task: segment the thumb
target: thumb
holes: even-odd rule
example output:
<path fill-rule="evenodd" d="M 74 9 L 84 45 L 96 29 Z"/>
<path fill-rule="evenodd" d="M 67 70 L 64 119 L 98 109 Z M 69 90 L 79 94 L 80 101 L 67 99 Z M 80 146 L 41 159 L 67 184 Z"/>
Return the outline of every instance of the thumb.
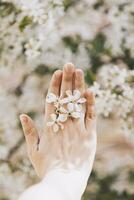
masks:
<path fill-rule="evenodd" d="M 34 150 L 37 150 L 39 139 L 38 133 L 34 123 L 32 119 L 27 115 L 25 114 L 21 114 L 20 117 L 20 119 L 22 126 L 26 141 L 27 145 L 28 152 L 29 150 L 30 152 Z"/>

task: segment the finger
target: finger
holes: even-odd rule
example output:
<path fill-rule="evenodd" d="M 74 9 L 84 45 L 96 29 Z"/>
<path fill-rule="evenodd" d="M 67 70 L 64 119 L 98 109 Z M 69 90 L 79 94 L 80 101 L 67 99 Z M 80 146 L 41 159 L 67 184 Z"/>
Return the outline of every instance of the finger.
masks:
<path fill-rule="evenodd" d="M 48 92 L 51 92 L 58 96 L 59 96 L 60 90 L 61 81 L 62 75 L 62 71 L 60 70 L 56 70 L 53 75 L 51 80 Z"/>
<path fill-rule="evenodd" d="M 64 97 L 66 91 L 68 90 L 72 90 L 73 86 L 73 78 L 75 70 L 75 68 L 73 64 L 71 63 L 69 63 L 65 65 L 63 69 L 63 74 L 61 86 L 61 93 Z"/>
<path fill-rule="evenodd" d="M 88 89 L 85 93 L 84 95 L 86 99 L 86 111 L 85 120 L 85 124 L 86 128 L 90 127 L 92 122 L 95 121 L 96 117 L 95 112 L 95 97 L 93 93 Z"/>
<path fill-rule="evenodd" d="M 20 117 L 20 119 L 22 126 L 26 141 L 27 145 L 28 152 L 29 151 L 36 151 L 38 147 L 39 138 L 37 130 L 32 119 L 28 116 L 24 114 L 21 114 Z"/>
<path fill-rule="evenodd" d="M 82 70 L 81 69 L 77 69 L 75 72 L 75 89 L 79 90 L 83 95 L 84 90 L 85 92 L 85 87 L 84 74 Z"/>
<path fill-rule="evenodd" d="M 60 94 L 60 89 L 62 77 L 62 71 L 60 70 L 56 70 L 58 71 L 55 71 L 52 77 L 49 88 L 48 93 L 53 93 L 57 96 L 61 95 Z M 51 116 L 49 115 L 53 113 L 55 108 L 54 108 L 53 104 L 49 103 L 46 103 L 45 108 L 45 115 L 46 119 L 47 119 Z"/>
<path fill-rule="evenodd" d="M 84 90 L 85 92 L 85 87 L 84 74 L 82 70 L 80 69 L 76 69 L 74 75 L 74 90 L 79 90 L 83 96 Z M 82 127 L 82 125 L 85 129 L 84 121 L 85 115 L 82 116 L 84 117 L 82 117 L 78 120 L 74 122 L 76 123 Z"/>

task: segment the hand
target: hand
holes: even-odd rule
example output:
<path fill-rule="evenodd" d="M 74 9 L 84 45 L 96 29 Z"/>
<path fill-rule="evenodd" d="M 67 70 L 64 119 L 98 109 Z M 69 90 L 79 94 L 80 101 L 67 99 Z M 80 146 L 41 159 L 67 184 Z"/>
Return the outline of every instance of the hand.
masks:
<path fill-rule="evenodd" d="M 94 95 L 89 90 L 85 90 L 85 87 L 83 71 L 79 69 L 75 69 L 74 64 L 69 63 L 64 66 L 63 71 L 57 70 L 53 75 L 50 84 L 49 91 L 59 96 L 61 94 L 65 95 L 66 90 L 72 90 L 76 89 L 80 91 L 82 95 L 86 98 L 86 104 L 85 115 L 80 119 L 68 119 L 64 124 L 64 129 L 54 133 L 52 127 L 47 127 L 47 122 L 50 121 L 50 116 L 54 111 L 54 105 L 46 103 L 45 110 L 44 131 L 40 137 L 33 121 L 30 117 L 24 114 L 21 115 L 20 118 L 25 136 L 27 145 L 28 154 L 32 164 L 36 172 L 41 179 L 50 171 L 54 169 L 70 169 L 70 168 L 83 170 L 87 178 L 91 171 L 96 149 L 96 120 L 94 108 Z"/>

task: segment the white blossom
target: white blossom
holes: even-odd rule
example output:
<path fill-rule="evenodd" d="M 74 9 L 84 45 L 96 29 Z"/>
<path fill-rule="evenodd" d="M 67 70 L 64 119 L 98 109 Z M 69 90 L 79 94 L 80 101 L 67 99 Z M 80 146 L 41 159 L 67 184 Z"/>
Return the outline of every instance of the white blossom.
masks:
<path fill-rule="evenodd" d="M 51 117 L 52 121 L 48 122 L 47 121 L 47 126 L 51 126 L 50 127 L 52 126 L 54 132 L 58 132 L 60 128 L 63 129 L 64 127 L 64 125 L 60 122 L 64 122 L 68 119 L 67 118 L 65 115 L 61 114 L 57 115 L 53 113 L 52 115 L 51 113 Z"/>
<path fill-rule="evenodd" d="M 65 98 L 62 99 L 62 95 L 59 97 L 57 96 L 53 93 L 49 93 L 46 98 L 46 102 L 49 103 L 53 103 L 56 108 L 60 108 L 59 107 L 67 102 Z"/>
<path fill-rule="evenodd" d="M 26 165 L 25 157 L 26 153 L 24 144 L 19 145 L 18 149 L 8 163 L 7 158 L 10 151 L 18 142 L 22 138 L 22 133 L 19 122 L 19 114 L 23 112 L 33 115 L 38 125 L 42 125 L 42 118 L 44 107 L 44 99 L 43 92 L 47 90 L 50 77 L 47 73 L 39 75 L 38 67 L 41 63 L 49 68 L 54 67 L 58 68 L 63 66 L 66 62 L 71 61 L 77 66 L 87 70 L 92 67 L 94 52 L 104 65 L 100 63 L 96 78 L 96 82 L 92 88 L 96 95 L 96 105 L 98 114 L 104 117 L 110 118 L 112 116 L 116 116 L 121 122 L 122 131 L 131 143 L 133 142 L 134 128 L 134 103 L 133 99 L 134 95 L 134 70 L 129 70 L 128 67 L 133 69 L 132 62 L 134 55 L 134 42 L 133 31 L 134 33 L 133 18 L 134 2 L 131 0 L 105 0 L 96 10 L 95 6 L 98 1 L 94 0 L 81 0 L 71 4 L 65 9 L 64 4 L 65 0 L 2 0 L 0 11 L 0 102 L 1 106 L 0 113 L 0 155 L 3 164 L 0 165 L 0 184 L 2 187 L 0 194 L 0 198 L 13 200 L 18 198 L 19 194 L 29 185 L 33 183 L 31 176 L 31 167 Z M 77 104 L 76 101 L 67 104 L 68 99 L 64 99 L 64 105 L 61 99 L 55 102 L 56 116 L 59 112 L 59 105 L 61 114 L 59 118 L 61 121 L 71 114 L 73 118 L 81 114 L 79 110 L 83 104 Z M 104 46 L 99 54 L 96 44 Z M 101 33 L 104 37 L 104 42 L 98 37 Z M 57 126 L 61 128 L 66 121 Z M 13 172 L 10 163 L 13 162 Z M 114 63 L 120 66 L 113 66 Z M 25 163 L 21 163 L 23 159 Z"/>
<path fill-rule="evenodd" d="M 36 22 L 34 23 L 38 22 L 40 24 L 44 23 L 47 18 L 47 14 L 45 12 L 45 7 L 43 3 L 42 3 L 38 0 L 28 0 L 30 1 L 25 0 L 21 0 L 21 8 L 24 12 L 24 14 L 29 16 L 33 17 L 33 22 Z"/>
<path fill-rule="evenodd" d="M 39 56 L 41 52 L 41 41 L 37 40 L 35 40 L 32 38 L 31 38 L 28 43 L 25 44 L 25 49 L 26 49 L 25 53 L 28 59 L 35 58 Z"/>
<path fill-rule="evenodd" d="M 121 128 L 123 131 L 125 135 L 132 135 L 134 132 L 134 125 L 133 121 L 134 117 L 134 100 L 133 102 L 134 94 L 134 78 L 133 80 L 134 74 L 134 70 L 129 70 L 126 68 L 115 66 L 107 65 L 103 67 L 102 68 L 99 73 L 98 76 L 99 77 L 98 82 L 95 82 L 91 89 L 95 94 L 96 96 L 96 109 L 98 114 L 103 116 L 106 117 L 110 117 L 110 114 L 111 115 L 115 116 L 121 120 Z"/>
<path fill-rule="evenodd" d="M 81 94 L 79 90 L 75 90 L 72 92 L 69 90 L 66 91 L 67 98 L 66 98 L 68 102 L 68 110 L 75 110 L 79 112 L 83 111 L 82 110 L 82 105 L 80 105 L 86 102 L 86 100 L 83 96 L 81 99 Z"/>
<path fill-rule="evenodd" d="M 119 85 L 119 86 L 124 84 L 127 76 L 127 70 L 125 68 L 121 68 L 120 70 L 120 67 L 111 65 L 112 66 L 106 67 L 108 66 L 102 67 L 104 68 L 100 71 L 99 76 L 100 77 L 102 86 L 106 87 L 107 88 L 114 88 L 114 87 Z"/>
<path fill-rule="evenodd" d="M 62 107 L 58 110 L 63 114 L 63 116 L 66 118 L 71 117 L 77 119 L 83 117 L 84 114 L 83 113 L 81 109 L 80 107 L 80 109 L 75 106 L 76 105 L 72 103 L 68 103 L 67 106 L 67 108 L 66 109 Z"/>
<path fill-rule="evenodd" d="M 84 116 L 83 109 L 82 105 L 80 104 L 84 104 L 86 101 L 87 100 L 83 97 L 81 97 L 81 94 L 79 90 L 75 90 L 72 92 L 71 90 L 67 90 L 66 93 L 67 97 L 63 97 L 62 99 L 62 95 L 59 97 L 58 97 L 54 94 L 53 93 L 49 93 L 46 98 L 46 102 L 52 104 L 56 109 L 55 108 L 55 113 L 51 114 L 52 121 L 48 122 L 47 125 L 53 127 L 53 131 L 56 132 L 58 131 L 61 126 L 62 130 L 64 127 L 65 126 L 61 123 L 67 121 L 68 118 L 71 117 L 76 119 L 81 118 Z M 66 109 L 65 107 L 66 105 Z"/>

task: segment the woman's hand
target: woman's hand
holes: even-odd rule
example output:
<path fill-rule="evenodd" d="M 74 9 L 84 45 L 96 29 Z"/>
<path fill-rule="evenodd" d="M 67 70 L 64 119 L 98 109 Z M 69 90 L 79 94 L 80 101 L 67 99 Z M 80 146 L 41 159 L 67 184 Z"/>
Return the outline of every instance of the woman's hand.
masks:
<path fill-rule="evenodd" d="M 24 114 L 21 115 L 20 118 L 25 136 L 27 145 L 28 153 L 29 157 L 36 172 L 42 180 L 46 174 L 56 169 L 71 170 L 82 170 L 86 177 L 86 181 L 91 171 L 96 149 L 96 121 L 94 107 L 94 96 L 89 90 L 85 90 L 85 87 L 83 71 L 79 69 L 75 69 L 74 64 L 69 63 L 64 66 L 63 71 L 57 70 L 53 75 L 51 80 L 49 89 L 49 93 L 51 92 L 58 96 L 63 95 L 64 97 L 66 90 L 72 90 L 76 89 L 80 91 L 82 95 L 86 98 L 86 106 L 85 113 L 83 117 L 78 119 L 69 118 L 64 124 L 64 129 L 62 130 L 60 129 L 57 133 L 53 132 L 52 127 L 47 127 L 47 122 L 51 121 L 50 116 L 54 112 L 54 108 L 53 104 L 46 103 L 45 107 L 45 111 L 44 130 L 40 138 L 38 132 L 32 119 L 28 116 Z"/>

